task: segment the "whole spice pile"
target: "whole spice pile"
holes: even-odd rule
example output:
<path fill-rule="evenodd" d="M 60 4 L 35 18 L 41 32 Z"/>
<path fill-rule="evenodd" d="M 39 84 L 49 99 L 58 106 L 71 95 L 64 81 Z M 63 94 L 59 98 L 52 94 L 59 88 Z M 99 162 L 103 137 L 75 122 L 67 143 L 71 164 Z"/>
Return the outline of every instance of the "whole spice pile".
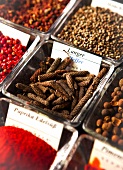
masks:
<path fill-rule="evenodd" d="M 30 132 L 27 131 L 23 129 L 10 126 L 2 126 L 4 127 L 0 127 L 0 156 L 1 154 L 0 163 L 0 169 L 3 170 L 28 170 L 48 170 L 53 162 L 55 158 L 56 154 L 56 152 L 51 146 L 41 139 L 35 136 Z"/>
<path fill-rule="evenodd" d="M 75 71 L 70 68 L 72 68 L 71 66 L 73 62 L 71 58 L 67 57 L 63 60 L 59 58 L 54 59 L 50 57 L 46 57 L 44 61 L 39 62 L 39 67 L 30 78 L 30 83 L 28 84 L 20 82 L 17 83 L 15 87 L 19 89 L 17 96 L 22 99 L 28 101 L 28 103 L 35 105 L 42 108 L 52 114 L 57 115 L 63 118 L 68 119 L 72 119 L 79 113 L 82 108 L 92 96 L 98 85 L 103 76 L 107 73 L 107 69 L 106 68 L 102 68 L 97 76 L 94 75 L 85 70 L 83 71 Z"/>
<path fill-rule="evenodd" d="M 15 39 L 11 38 L 8 36 L 3 35 L 3 34 L 0 30 L 0 83 L 2 82 L 11 71 L 15 65 L 19 62 L 20 58 L 22 57 L 26 50 L 26 47 L 22 45 L 19 39 Z"/>
<path fill-rule="evenodd" d="M 106 9 L 98 7 L 84 6 L 83 6 L 75 13 L 67 23 L 62 30 L 57 36 L 59 38 L 65 41 L 83 49 L 83 48 L 95 54 L 100 55 L 107 58 L 108 57 L 117 60 L 121 58 L 123 54 L 123 38 L 122 34 L 123 30 L 123 16 L 122 16 L 117 13 L 112 12 L 110 9 Z"/>
<path fill-rule="evenodd" d="M 0 17 L 11 21 L 17 24 L 22 25 L 26 27 L 34 29 L 38 29 L 40 31 L 47 32 L 55 21 L 61 14 L 65 7 L 66 7 L 70 0 L 20 0 L 11 0 L 13 1 L 6 0 L 6 1 L 0 4 Z"/>
<path fill-rule="evenodd" d="M 119 83 L 113 90 L 110 97 L 112 98 L 108 101 L 106 101 L 103 103 L 103 107 L 101 111 L 101 115 L 100 117 L 96 122 L 96 127 L 95 131 L 103 136 L 104 136 L 110 139 L 114 143 L 118 146 L 122 147 L 123 149 L 123 79 L 122 77 L 119 81 Z"/>

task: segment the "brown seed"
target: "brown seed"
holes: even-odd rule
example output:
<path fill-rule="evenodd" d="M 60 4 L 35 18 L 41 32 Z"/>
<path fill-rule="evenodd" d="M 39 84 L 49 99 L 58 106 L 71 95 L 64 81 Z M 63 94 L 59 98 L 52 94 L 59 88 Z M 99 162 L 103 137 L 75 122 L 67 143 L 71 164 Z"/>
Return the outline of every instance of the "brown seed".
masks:
<path fill-rule="evenodd" d="M 96 126 L 99 126 L 97 127 L 102 126 L 102 122 L 103 123 L 102 119 L 98 119 L 96 122 Z"/>
<path fill-rule="evenodd" d="M 111 107 L 111 106 L 110 102 L 104 102 L 104 104 L 103 105 L 105 109 L 107 109 Z"/>
<path fill-rule="evenodd" d="M 122 114 L 120 113 L 116 113 L 115 116 L 116 118 L 120 119 L 122 116 Z"/>
<path fill-rule="evenodd" d="M 120 91 L 120 87 L 115 87 L 114 90 L 114 92 Z"/>
<path fill-rule="evenodd" d="M 118 102 L 119 107 L 122 107 L 123 109 L 123 99 L 120 99 Z"/>
<path fill-rule="evenodd" d="M 112 141 L 114 142 L 118 142 L 119 138 L 119 136 L 115 135 L 114 134 L 111 138 Z"/>
<path fill-rule="evenodd" d="M 103 123 L 102 126 L 103 131 L 104 130 L 108 130 L 108 123 Z"/>
<path fill-rule="evenodd" d="M 115 95 L 112 100 L 113 101 L 117 101 L 121 98 L 117 95 Z"/>
<path fill-rule="evenodd" d="M 118 145 L 123 146 L 123 139 L 119 139 L 118 141 Z"/>
<path fill-rule="evenodd" d="M 115 126 L 119 126 L 121 124 L 121 120 L 115 117 L 112 117 L 111 120 L 113 125 Z"/>
<path fill-rule="evenodd" d="M 119 135 L 120 133 L 120 128 L 118 127 L 113 127 L 112 133 L 115 135 Z"/>
<path fill-rule="evenodd" d="M 95 132 L 101 134 L 102 131 L 101 128 L 98 128 L 94 131 L 97 131 Z"/>
<path fill-rule="evenodd" d="M 109 110 L 107 109 L 103 109 L 101 112 L 102 115 L 105 116 L 110 114 Z"/>
<path fill-rule="evenodd" d="M 123 85 L 123 77 L 121 80 L 120 78 L 119 85 L 121 88 Z"/>
<path fill-rule="evenodd" d="M 110 136 L 109 135 L 108 131 L 104 130 L 102 134 L 102 136 L 106 137 Z"/>
<path fill-rule="evenodd" d="M 110 116 L 105 116 L 104 118 L 104 122 L 109 122 L 111 120 Z"/>
<path fill-rule="evenodd" d="M 119 130 L 121 131 L 121 135 L 123 135 L 123 127 Z"/>

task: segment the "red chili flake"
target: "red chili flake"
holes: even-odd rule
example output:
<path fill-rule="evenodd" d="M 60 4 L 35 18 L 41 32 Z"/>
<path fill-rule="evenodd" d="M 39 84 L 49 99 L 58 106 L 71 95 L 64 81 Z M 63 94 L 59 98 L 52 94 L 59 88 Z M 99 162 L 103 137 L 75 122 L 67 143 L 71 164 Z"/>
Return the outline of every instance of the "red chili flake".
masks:
<path fill-rule="evenodd" d="M 56 150 L 54 150 L 51 146 L 41 139 L 33 135 L 32 133 L 20 128 L 15 127 L 11 126 L 2 126 L 4 127 L 0 127 L 0 156 L 1 154 L 0 163 L 0 169 L 3 170 L 18 170 L 16 169 L 23 170 L 37 170 L 39 169 L 44 170 L 48 170 L 53 162 L 55 158 L 56 154 Z"/>

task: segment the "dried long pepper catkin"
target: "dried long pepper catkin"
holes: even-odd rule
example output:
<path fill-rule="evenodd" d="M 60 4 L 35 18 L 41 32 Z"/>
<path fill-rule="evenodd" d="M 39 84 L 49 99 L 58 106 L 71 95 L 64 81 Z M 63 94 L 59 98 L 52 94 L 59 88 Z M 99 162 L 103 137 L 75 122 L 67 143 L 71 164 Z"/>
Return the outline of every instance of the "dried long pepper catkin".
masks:
<path fill-rule="evenodd" d="M 47 101 L 49 102 L 54 101 L 54 100 L 56 97 L 54 93 L 53 93 L 51 94 L 50 94 L 46 100 Z"/>
<path fill-rule="evenodd" d="M 55 59 L 55 60 L 50 67 L 46 72 L 46 73 L 50 73 L 56 70 L 58 66 L 59 66 L 61 62 L 61 58 L 59 58 Z"/>
<path fill-rule="evenodd" d="M 27 96 L 32 99 L 41 103 L 46 106 L 50 105 L 49 104 L 49 102 L 38 96 L 34 94 L 30 93 L 28 93 Z"/>
<path fill-rule="evenodd" d="M 32 82 L 36 82 L 38 77 L 38 74 L 39 76 L 42 72 L 43 74 L 43 68 L 39 68 L 39 70 L 38 68 L 30 78 L 31 83 Z"/>
<path fill-rule="evenodd" d="M 39 82 L 51 79 L 56 78 L 54 77 L 58 74 L 54 73 L 45 73 L 47 74 L 43 74 L 38 76 L 38 80 Z"/>
<path fill-rule="evenodd" d="M 105 74 L 107 73 L 107 69 L 106 68 L 102 68 L 100 72 L 98 73 L 97 77 L 100 79 L 102 79 Z"/>
<path fill-rule="evenodd" d="M 73 95 L 73 91 L 71 90 L 67 84 L 67 80 L 66 82 L 63 80 L 59 80 L 56 82 L 60 83 L 60 84 L 68 94 L 70 97 Z"/>
<path fill-rule="evenodd" d="M 70 106 L 70 102 L 66 101 L 62 104 L 53 106 L 52 110 L 58 110 L 63 109 Z"/>
<path fill-rule="evenodd" d="M 86 76 L 91 73 L 88 72 L 90 71 L 72 71 L 68 73 L 64 73 L 63 76 L 64 78 L 67 74 L 71 74 L 70 75 L 75 77 L 78 76 Z"/>
<path fill-rule="evenodd" d="M 71 75 L 69 74 L 67 74 L 66 77 L 67 83 L 69 88 L 73 91 L 74 91 L 74 81 Z"/>
<path fill-rule="evenodd" d="M 23 91 L 24 92 L 32 92 L 33 91 L 31 87 L 25 84 L 21 83 L 17 83 L 15 86 L 19 89 Z"/>
<path fill-rule="evenodd" d="M 38 82 L 34 84 L 37 85 L 37 86 L 43 93 L 47 93 L 46 92 L 48 89 L 49 88 L 44 86 L 40 83 L 42 82 Z"/>
<path fill-rule="evenodd" d="M 62 99 L 64 98 L 60 97 L 58 98 L 52 102 L 52 105 L 56 105 L 61 104 L 65 102 L 66 101 Z"/>
<path fill-rule="evenodd" d="M 69 57 L 66 57 L 61 63 L 57 69 L 58 70 L 64 70 L 68 65 L 69 67 L 69 65 L 72 61 L 73 60 Z"/>
<path fill-rule="evenodd" d="M 46 95 L 39 89 L 41 88 L 38 88 L 38 86 L 34 84 L 32 84 L 30 85 L 35 94 L 39 96 L 44 99 L 46 99 Z"/>
<path fill-rule="evenodd" d="M 85 93 L 85 89 L 82 85 L 79 89 L 79 102 L 81 98 L 84 97 Z"/>
<path fill-rule="evenodd" d="M 88 73 L 90 72 L 85 70 L 81 71 L 76 71 L 70 70 L 71 66 L 70 65 L 72 61 L 69 57 L 67 57 L 63 60 L 62 60 L 57 68 L 56 67 L 54 63 L 60 61 L 59 59 L 57 60 L 53 59 L 51 61 L 49 57 L 44 61 L 40 61 L 39 67 L 43 68 L 43 73 L 42 71 L 39 75 L 35 72 L 36 76 L 36 78 L 27 85 L 17 83 L 15 87 L 20 88 L 20 91 L 22 91 L 22 96 L 18 94 L 18 97 L 22 98 L 23 96 L 23 100 L 27 98 L 28 103 L 38 106 L 46 110 L 50 113 L 54 115 L 58 115 L 60 117 L 71 120 L 73 118 L 78 114 L 79 114 L 81 109 L 92 96 L 97 87 L 100 82 L 101 78 L 106 74 L 107 70 L 108 69 L 102 69 L 96 77 L 95 75 Z M 36 80 L 36 82 L 33 81 Z M 81 87 L 80 85 L 81 82 Z"/>

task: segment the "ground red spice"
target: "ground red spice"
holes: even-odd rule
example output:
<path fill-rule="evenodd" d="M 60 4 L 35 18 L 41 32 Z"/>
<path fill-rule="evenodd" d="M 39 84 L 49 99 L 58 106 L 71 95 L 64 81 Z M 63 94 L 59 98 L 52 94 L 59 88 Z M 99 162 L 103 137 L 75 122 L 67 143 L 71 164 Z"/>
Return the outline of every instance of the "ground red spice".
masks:
<path fill-rule="evenodd" d="M 2 126 L 4 127 L 0 127 L 0 170 L 48 170 L 53 162 L 55 158 L 56 154 L 56 150 L 54 150 L 51 146 L 41 139 L 33 135 L 32 133 L 22 129 L 10 126 Z"/>

